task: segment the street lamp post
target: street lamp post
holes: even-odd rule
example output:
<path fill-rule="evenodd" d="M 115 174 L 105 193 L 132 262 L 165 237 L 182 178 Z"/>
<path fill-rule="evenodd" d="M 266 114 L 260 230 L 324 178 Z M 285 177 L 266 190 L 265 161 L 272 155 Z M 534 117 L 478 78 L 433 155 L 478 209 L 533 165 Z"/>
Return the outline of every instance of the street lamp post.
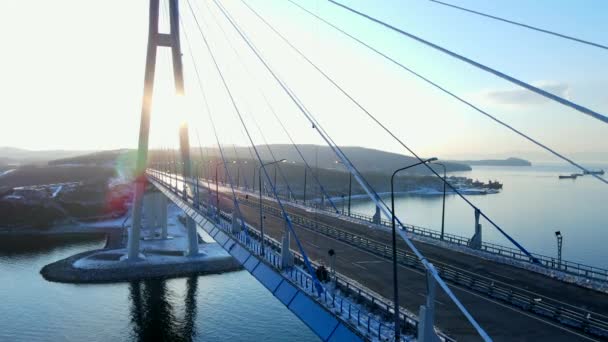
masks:
<path fill-rule="evenodd" d="M 196 203 L 195 207 L 198 208 L 200 204 L 200 199 L 199 176 L 199 169 L 197 164 L 199 163 L 195 162 L 194 161 L 194 165 L 195 173 L 194 171 L 195 177 L 195 181 L 196 179 L 195 186 L 196 199 Z"/>
<path fill-rule="evenodd" d="M 240 187 L 240 173 L 241 163 L 240 163 L 237 161 L 234 162 L 237 164 L 237 189 L 241 188 Z M 247 161 L 243 161 L 242 164 L 247 164 Z"/>
<path fill-rule="evenodd" d="M 351 214 L 351 206 L 352 188 L 352 173 L 349 173 L 349 183 L 348 200 L 348 216 L 352 215 Z"/>
<path fill-rule="evenodd" d="M 277 184 L 276 180 L 277 170 L 277 166 L 278 165 L 274 164 L 273 169 L 274 174 L 273 179 L 273 183 L 275 186 L 276 188 Z"/>
<path fill-rule="evenodd" d="M 306 205 L 306 197 L 307 179 L 307 169 L 305 164 L 304 171 L 304 181 L 303 198 L 303 204 Z"/>
<path fill-rule="evenodd" d="M 263 214 L 262 187 L 262 179 L 261 175 L 262 169 L 266 166 L 275 164 L 286 161 L 286 159 L 282 159 L 277 161 L 271 162 L 264 164 L 261 165 L 258 170 L 259 181 L 258 186 L 259 184 L 259 207 L 260 223 L 261 245 L 261 253 L 263 257 L 265 255 L 264 232 L 263 218 Z"/>
<path fill-rule="evenodd" d="M 218 216 L 220 211 L 219 206 L 219 189 L 218 170 L 218 166 L 222 165 L 224 161 L 220 161 L 215 164 L 215 175 L 216 195 L 216 212 Z"/>
<path fill-rule="evenodd" d="M 431 158 L 414 164 L 395 170 L 391 177 L 391 205 L 392 227 L 392 250 L 393 272 L 394 302 L 394 307 L 395 341 L 400 341 L 400 328 L 399 305 L 398 287 L 397 260 L 396 231 L 396 220 L 394 200 L 394 177 L 399 172 L 410 168 L 416 166 L 437 160 L 437 158 Z"/>
<path fill-rule="evenodd" d="M 348 216 L 352 215 L 351 214 L 351 206 L 352 188 L 352 174 L 349 169 L 349 181 L 348 200 Z M 345 164 L 341 161 L 335 161 L 336 164 Z M 342 210 L 342 214 L 344 214 L 344 210 Z"/>
<path fill-rule="evenodd" d="M 557 240 L 557 249 L 558 265 L 558 269 L 561 269 L 562 257 L 562 250 L 563 236 L 560 231 L 556 231 L 555 233 Z"/>
<path fill-rule="evenodd" d="M 439 165 L 443 167 L 443 196 L 442 211 L 442 215 L 441 232 L 440 239 L 442 240 L 444 239 L 444 235 L 445 229 L 444 231 L 445 217 L 445 210 L 446 190 L 446 184 L 447 180 L 446 175 L 446 166 L 442 163 L 435 163 L 435 165 Z"/>
<path fill-rule="evenodd" d="M 253 172 L 252 187 L 252 191 L 255 191 L 255 183 L 256 175 L 257 167 L 256 169 L 254 164 Z"/>

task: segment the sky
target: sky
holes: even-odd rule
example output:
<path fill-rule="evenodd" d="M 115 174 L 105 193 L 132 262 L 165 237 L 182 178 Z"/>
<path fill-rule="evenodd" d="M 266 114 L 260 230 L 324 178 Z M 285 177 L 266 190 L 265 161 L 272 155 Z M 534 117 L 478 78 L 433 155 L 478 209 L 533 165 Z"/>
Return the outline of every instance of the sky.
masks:
<path fill-rule="evenodd" d="M 0 2 L 0 25 L 4 48 L 0 58 L 0 145 L 32 149 L 76 149 L 89 150 L 137 147 L 147 35 L 148 1 L 8 0 Z M 170 57 L 166 48 L 159 49 L 150 138 L 151 148 L 177 147 L 177 127 L 182 120 L 190 123 L 191 145 L 215 145 L 214 125 L 222 145 L 250 145 L 248 134 L 255 144 L 291 142 L 320 144 L 324 142 L 211 1 L 191 0 L 196 17 L 224 76 L 240 114 L 239 118 L 216 70 L 186 1 L 180 1 L 183 25 L 182 42 L 186 90 L 185 100 L 175 97 Z M 407 145 L 421 155 L 448 158 L 531 156 L 535 159 L 553 160 L 550 155 L 371 52 L 284 0 L 244 0 Z M 584 45 L 465 13 L 425 0 L 389 0 L 367 1 L 341 0 L 345 4 L 451 50 L 608 116 L 608 51 Z M 608 161 L 608 125 L 543 98 L 350 13 L 324 0 L 293 0 L 421 74 L 570 157 Z M 223 1 L 225 7 L 279 77 L 289 86 L 337 144 L 361 146 L 402 153 L 407 152 L 391 138 L 252 13 L 240 0 Z M 455 0 L 451 3 L 608 45 L 608 2 L 601 0 L 568 1 L 564 0 L 510 1 Z M 198 87 L 193 60 L 201 76 L 205 97 Z M 161 31 L 167 31 L 163 6 Z"/>

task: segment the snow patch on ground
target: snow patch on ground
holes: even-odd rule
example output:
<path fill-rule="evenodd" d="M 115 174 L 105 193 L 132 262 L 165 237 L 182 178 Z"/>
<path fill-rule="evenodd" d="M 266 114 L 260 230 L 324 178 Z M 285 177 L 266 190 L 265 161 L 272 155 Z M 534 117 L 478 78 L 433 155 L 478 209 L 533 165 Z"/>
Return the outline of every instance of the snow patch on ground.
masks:
<path fill-rule="evenodd" d="M 142 237 L 149 237 L 140 241 L 140 248 L 143 258 L 135 262 L 121 262 L 120 258 L 128 253 L 126 248 L 109 250 L 104 250 L 74 262 L 73 266 L 77 268 L 88 269 L 106 269 L 132 267 L 134 264 L 139 266 L 148 265 L 177 264 L 200 262 L 204 260 L 210 262 L 224 260 L 227 258 L 233 258 L 216 243 L 207 243 L 199 245 L 199 256 L 187 257 L 183 255 L 187 248 L 188 244 L 186 227 L 182 225 L 178 218 L 182 213 L 181 209 L 171 202 L 168 206 L 168 234 L 171 239 L 162 239 L 152 238 L 157 234 L 156 230 L 150 229 L 142 229 Z M 100 226 L 122 228 L 123 217 L 118 219 L 96 222 L 82 228 L 91 228 Z"/>

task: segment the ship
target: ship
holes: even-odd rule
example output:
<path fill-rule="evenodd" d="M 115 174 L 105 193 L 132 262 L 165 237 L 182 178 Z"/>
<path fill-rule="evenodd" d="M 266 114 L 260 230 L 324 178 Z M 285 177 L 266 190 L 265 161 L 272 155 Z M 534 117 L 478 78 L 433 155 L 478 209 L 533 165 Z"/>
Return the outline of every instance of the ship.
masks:
<path fill-rule="evenodd" d="M 572 174 L 568 175 L 559 175 L 559 179 L 575 179 L 580 175 L 578 174 Z"/>
<path fill-rule="evenodd" d="M 490 180 L 487 186 L 487 188 L 491 189 L 498 190 L 502 189 L 503 185 L 503 184 L 498 181 L 494 181 Z"/>
<path fill-rule="evenodd" d="M 604 170 L 590 171 L 585 170 L 584 173 L 586 175 L 604 175 Z"/>

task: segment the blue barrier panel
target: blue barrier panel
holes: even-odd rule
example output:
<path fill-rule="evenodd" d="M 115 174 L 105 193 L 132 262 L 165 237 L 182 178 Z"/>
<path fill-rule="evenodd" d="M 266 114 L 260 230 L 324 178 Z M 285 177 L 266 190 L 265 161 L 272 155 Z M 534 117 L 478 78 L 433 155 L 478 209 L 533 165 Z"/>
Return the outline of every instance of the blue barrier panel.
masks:
<path fill-rule="evenodd" d="M 239 245 L 236 245 L 230 252 L 230 253 L 235 259 L 239 261 L 240 264 L 243 264 L 251 254 L 249 252 Z"/>
<path fill-rule="evenodd" d="M 296 294 L 298 293 L 298 290 L 292 285 L 288 282 L 284 280 L 277 289 L 274 294 L 284 305 L 288 305 Z"/>
<path fill-rule="evenodd" d="M 361 341 L 361 338 L 354 333 L 342 324 L 339 324 L 339 325 L 329 339 L 328 342 L 340 342 Z"/>
<path fill-rule="evenodd" d="M 261 262 L 256 258 L 249 258 L 249 260 L 247 260 L 243 266 L 250 272 L 254 271 L 252 270 Z"/>
<path fill-rule="evenodd" d="M 230 251 L 232 248 L 236 243 L 234 240 L 230 239 L 228 239 L 228 240 L 223 246 L 225 250 Z"/>
<path fill-rule="evenodd" d="M 270 267 L 263 263 L 260 263 L 256 269 L 251 274 L 257 279 L 267 288 L 272 292 L 274 292 L 283 279 L 280 274 L 272 270 Z"/>
<path fill-rule="evenodd" d="M 330 314 L 314 301 L 305 295 L 299 292 L 288 307 L 293 312 L 315 332 L 322 340 L 326 341 L 337 327 L 338 323 L 337 319 Z"/>
<path fill-rule="evenodd" d="M 226 234 L 220 231 L 214 236 L 214 240 L 220 245 L 223 246 L 229 238 L 228 237 Z"/>

